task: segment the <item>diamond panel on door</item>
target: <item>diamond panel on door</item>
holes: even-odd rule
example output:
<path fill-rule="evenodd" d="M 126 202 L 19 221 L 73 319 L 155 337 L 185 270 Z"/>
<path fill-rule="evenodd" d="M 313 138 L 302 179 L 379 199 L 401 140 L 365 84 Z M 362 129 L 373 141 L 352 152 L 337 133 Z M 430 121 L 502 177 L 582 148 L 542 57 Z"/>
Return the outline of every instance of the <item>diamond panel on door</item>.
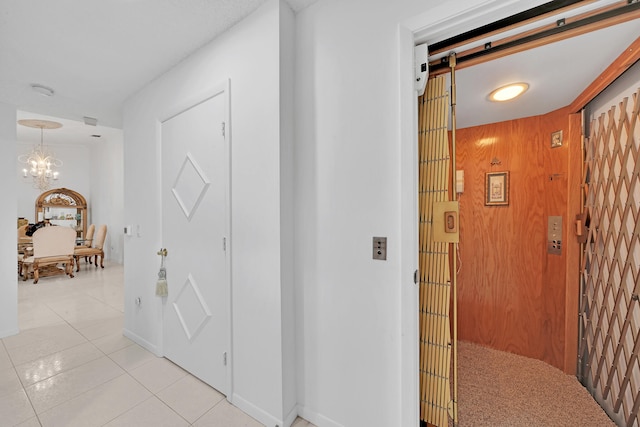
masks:
<path fill-rule="evenodd" d="M 190 273 L 173 304 L 174 309 L 179 319 L 186 336 L 190 341 L 194 339 L 202 328 L 211 317 L 211 313 L 200 291 L 197 283 L 194 279 Z"/>
<path fill-rule="evenodd" d="M 188 220 L 191 220 L 200 202 L 204 196 L 210 184 L 210 182 L 202 170 L 197 163 L 188 152 L 182 165 L 172 188 L 172 192 L 175 198 Z"/>

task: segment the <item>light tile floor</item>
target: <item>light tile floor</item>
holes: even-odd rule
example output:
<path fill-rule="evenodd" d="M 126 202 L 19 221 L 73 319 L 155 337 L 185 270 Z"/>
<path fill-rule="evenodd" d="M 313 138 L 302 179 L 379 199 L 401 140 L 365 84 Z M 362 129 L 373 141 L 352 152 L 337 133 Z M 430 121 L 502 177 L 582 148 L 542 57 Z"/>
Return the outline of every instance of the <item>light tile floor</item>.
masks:
<path fill-rule="evenodd" d="M 223 395 L 164 358 L 159 358 L 123 336 L 123 266 L 109 263 L 103 270 L 87 265 L 72 279 L 62 276 L 41 278 L 37 286 L 30 281 L 18 281 L 19 334 L 0 340 L 0 422 L 1 426 L 42 427 L 104 426 L 113 427 L 178 427 L 191 425 L 201 427 L 257 427 L 261 424 L 227 402 Z M 315 427 L 299 417 L 292 426 L 298 427 Z"/>

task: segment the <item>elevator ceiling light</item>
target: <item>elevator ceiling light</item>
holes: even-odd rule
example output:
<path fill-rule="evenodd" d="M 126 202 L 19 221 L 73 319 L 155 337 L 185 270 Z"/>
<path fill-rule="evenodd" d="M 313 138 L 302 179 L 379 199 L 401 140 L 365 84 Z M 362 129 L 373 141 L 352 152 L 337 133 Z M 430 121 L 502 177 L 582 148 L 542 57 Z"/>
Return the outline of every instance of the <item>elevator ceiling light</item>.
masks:
<path fill-rule="evenodd" d="M 488 96 L 491 101 L 500 102 L 507 101 L 515 98 L 526 92 L 529 87 L 528 83 L 514 83 L 499 88 L 495 90 Z"/>

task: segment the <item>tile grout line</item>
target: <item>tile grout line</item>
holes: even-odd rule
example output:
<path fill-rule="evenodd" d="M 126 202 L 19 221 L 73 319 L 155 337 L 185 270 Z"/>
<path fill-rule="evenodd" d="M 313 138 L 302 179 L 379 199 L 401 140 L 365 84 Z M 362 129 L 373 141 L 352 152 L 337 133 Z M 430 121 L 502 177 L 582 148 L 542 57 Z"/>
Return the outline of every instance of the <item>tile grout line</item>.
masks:
<path fill-rule="evenodd" d="M 17 377 L 21 387 L 21 391 L 23 392 L 27 399 L 35 417 L 39 425 L 42 426 L 38 413 L 36 411 L 32 401 L 29 395 L 26 391 L 26 389 L 17 370 L 13 360 L 10 355 L 3 338 L 2 341 L 3 347 L 12 365 L 12 367 L 16 376 Z M 28 421 L 30 418 L 27 419 L 20 422 L 22 423 Z"/>
<path fill-rule="evenodd" d="M 81 336 L 86 342 L 74 346 L 42 356 L 41 357 L 48 357 L 66 350 L 72 349 L 81 345 L 88 343 L 97 349 L 103 356 L 108 358 L 122 370 L 124 374 L 130 375 L 125 369 L 112 359 L 103 350 L 99 348 L 78 329 L 73 325 L 53 307 L 49 305 L 46 301 L 42 301 L 43 305 L 63 321 L 59 325 L 66 325 Z M 12 357 L 7 348 L 3 338 L 2 340 L 3 346 L 8 357 L 22 389 L 40 426 L 42 426 L 42 422 L 40 416 L 35 407 L 23 382 Z M 52 407 L 41 413 L 43 414 L 65 403 L 70 401 L 87 392 L 107 383 L 112 379 L 99 384 Z M 96 358 L 85 362 L 65 372 L 69 372 L 94 361 L 100 358 Z M 81 295 L 86 295 L 100 303 L 109 306 L 109 305 L 84 292 L 77 292 Z M 60 372 L 56 374 L 28 386 L 29 387 L 33 386 L 38 383 L 62 374 L 64 372 Z M 54 326 L 59 324 L 57 323 L 39 326 L 41 327 Z M 38 359 L 25 362 L 30 363 Z M 120 375 L 113 379 L 123 376 Z M 19 326 L 19 333 L 21 331 Z"/>
<path fill-rule="evenodd" d="M 192 423 L 158 395 L 164 391 L 185 377 L 178 378 L 165 385 L 160 382 L 162 388 L 156 392 L 152 392 L 149 388 L 155 389 L 156 382 L 148 382 L 148 387 L 143 384 L 146 375 L 154 375 L 156 368 L 147 368 L 146 373 L 142 373 L 139 381 L 131 372 L 146 366 L 156 358 L 140 359 L 144 362 L 138 365 L 134 363 L 130 369 L 126 369 L 127 361 L 125 356 L 119 364 L 114 358 L 114 354 L 125 349 L 131 345 L 140 345 L 133 342 L 126 346 L 113 351 L 111 350 L 123 344 L 116 339 L 103 341 L 104 350 L 96 345 L 95 341 L 114 334 L 108 333 L 104 334 L 92 340 L 89 336 L 102 334 L 101 319 L 92 320 L 93 316 L 101 313 L 90 313 L 91 310 L 82 311 L 82 304 L 86 302 L 92 305 L 96 302 L 96 306 L 100 311 L 104 306 L 105 313 L 113 311 L 124 317 L 124 312 L 111 305 L 108 301 L 112 302 L 121 301 L 124 296 L 117 292 L 116 288 L 108 285 L 118 286 L 118 279 L 110 275 L 96 274 L 95 277 L 87 277 L 87 283 L 83 282 L 66 283 L 56 282 L 54 288 L 47 289 L 43 286 L 46 291 L 40 293 L 37 288 L 27 289 L 24 294 L 25 309 L 32 307 L 39 309 L 33 316 L 25 319 L 29 324 L 37 324 L 41 327 L 47 327 L 59 325 L 66 327 L 80 336 L 82 342 L 62 350 L 53 352 L 44 357 L 75 348 L 88 343 L 98 350 L 98 357 L 85 361 L 69 370 L 57 373 L 47 379 L 83 366 L 105 356 L 123 371 L 115 377 L 94 386 L 46 410 L 43 414 L 69 402 L 88 392 L 117 379 L 133 380 L 149 393 L 149 397 L 131 408 L 126 409 L 118 415 L 113 417 L 109 414 L 110 421 L 105 421 L 102 425 L 109 423 L 138 407 L 152 398 L 158 399 L 153 405 L 162 405 L 170 410 L 172 414 L 177 415 L 176 420 L 182 420 L 188 425 L 192 426 L 198 423 L 209 413 L 216 408 L 221 408 L 220 404 L 226 397 L 219 399 Z M 6 349 L 6 344 L 3 340 L 3 345 L 22 387 L 22 391 L 26 394 L 32 410 L 38 423 L 42 426 L 41 415 L 37 413 L 24 385 L 21 380 L 13 360 Z M 91 285 L 94 280 L 103 282 L 104 286 L 90 286 L 84 287 L 85 283 Z M 47 323 L 54 315 L 57 321 L 53 324 Z M 83 324 L 91 324 L 87 328 L 79 329 Z M 300 427 L 308 425 L 312 427 L 309 423 L 300 423 Z M 113 409 L 120 413 L 122 408 L 118 407 Z M 110 330 L 109 326 L 105 324 L 104 331 Z M 123 328 L 115 328 L 121 333 Z M 239 416 L 243 417 L 247 414 L 239 413 Z M 194 376 L 187 371 L 186 375 Z M 175 408 L 181 408 L 179 403 Z M 79 305 L 74 307 L 73 302 Z M 70 322 L 75 319 L 75 324 Z"/>

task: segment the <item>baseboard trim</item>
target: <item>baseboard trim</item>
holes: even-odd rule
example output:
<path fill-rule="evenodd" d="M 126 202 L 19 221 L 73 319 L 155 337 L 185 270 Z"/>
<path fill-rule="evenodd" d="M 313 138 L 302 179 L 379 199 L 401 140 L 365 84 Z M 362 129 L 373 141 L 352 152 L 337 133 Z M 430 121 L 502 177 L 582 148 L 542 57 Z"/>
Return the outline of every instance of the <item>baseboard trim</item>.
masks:
<path fill-rule="evenodd" d="M 268 427 L 274 427 L 278 426 L 282 427 L 285 425 L 282 420 L 276 418 L 242 397 L 238 394 L 234 393 L 232 397 L 232 404 L 241 410 L 261 423 Z"/>
<path fill-rule="evenodd" d="M 325 427 L 344 427 L 343 425 L 333 420 L 314 411 L 312 411 L 305 407 L 298 404 L 298 415 L 315 425 Z"/>
<path fill-rule="evenodd" d="M 298 415 L 298 410 L 297 406 L 293 405 L 295 406 L 293 408 L 285 418 L 284 425 L 284 427 L 289 427 L 293 424 L 296 419 Z"/>
<path fill-rule="evenodd" d="M 15 328 L 17 329 L 11 329 L 3 331 L 0 331 L 0 338 L 4 338 L 12 336 L 17 334 L 20 332 L 19 328 Z"/>
<path fill-rule="evenodd" d="M 125 328 L 123 331 L 123 335 L 153 353 L 158 357 L 163 357 L 163 355 L 158 347 L 150 342 L 144 339 L 138 335 L 129 330 Z"/>

